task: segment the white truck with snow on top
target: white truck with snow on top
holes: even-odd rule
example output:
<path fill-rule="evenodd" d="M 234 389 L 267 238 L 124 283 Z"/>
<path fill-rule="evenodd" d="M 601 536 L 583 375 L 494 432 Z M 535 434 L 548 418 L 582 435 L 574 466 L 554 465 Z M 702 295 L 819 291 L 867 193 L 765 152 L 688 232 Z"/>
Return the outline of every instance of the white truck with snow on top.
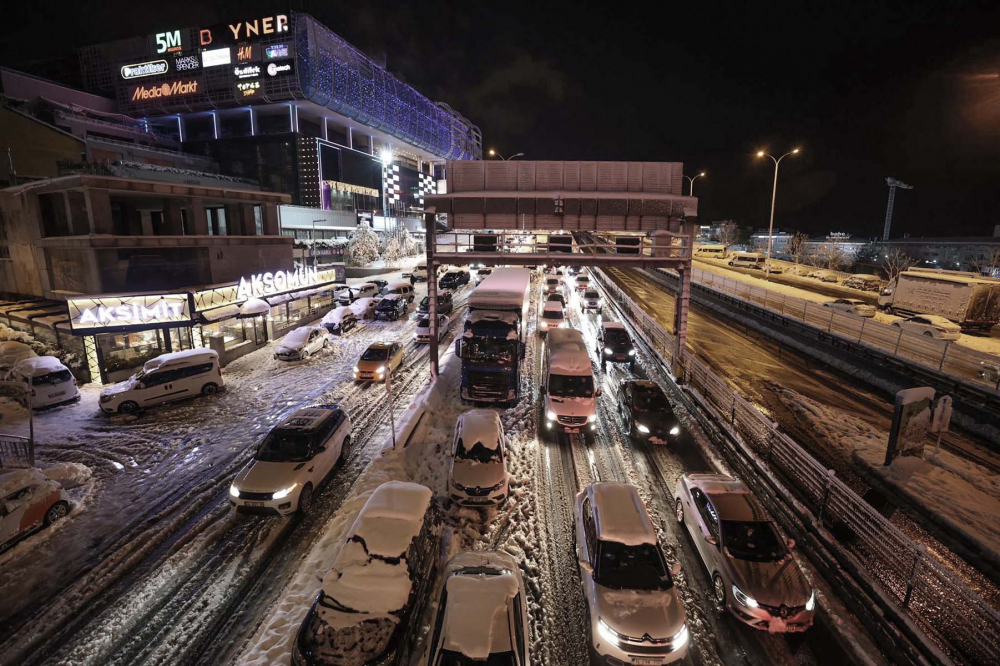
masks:
<path fill-rule="evenodd" d="M 912 314 L 935 315 L 945 317 L 965 329 L 977 329 L 988 331 L 1000 321 L 1000 280 L 954 271 L 910 268 L 888 283 L 879 296 L 878 302 L 879 308 L 893 314 L 907 315 Z"/>

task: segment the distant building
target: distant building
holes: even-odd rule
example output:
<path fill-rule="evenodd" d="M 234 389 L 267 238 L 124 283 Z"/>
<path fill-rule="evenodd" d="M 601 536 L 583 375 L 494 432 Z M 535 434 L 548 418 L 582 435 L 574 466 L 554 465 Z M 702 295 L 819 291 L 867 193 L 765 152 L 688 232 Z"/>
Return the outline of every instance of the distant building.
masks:
<path fill-rule="evenodd" d="M 992 237 L 963 237 L 917 238 L 908 237 L 892 239 L 881 245 L 886 252 L 897 250 L 920 262 L 917 266 L 986 273 L 991 271 L 996 275 L 1000 270 L 1000 265 L 991 259 L 1000 251 L 1000 225 Z"/>
<path fill-rule="evenodd" d="M 789 258 L 790 246 L 791 238 L 795 235 L 786 231 L 774 230 L 771 240 L 772 247 L 771 252 L 772 256 L 778 258 Z M 768 243 L 768 231 L 764 228 L 753 233 L 750 238 L 751 245 L 755 251 L 766 252 Z"/>

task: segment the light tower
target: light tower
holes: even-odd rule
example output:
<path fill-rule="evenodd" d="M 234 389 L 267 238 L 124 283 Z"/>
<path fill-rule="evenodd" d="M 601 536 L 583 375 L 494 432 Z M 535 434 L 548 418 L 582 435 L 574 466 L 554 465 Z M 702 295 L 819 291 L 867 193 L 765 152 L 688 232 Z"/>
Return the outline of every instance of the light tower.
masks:
<path fill-rule="evenodd" d="M 895 193 L 897 188 L 912 190 L 914 187 L 892 177 L 887 177 L 886 182 L 889 187 L 889 193 L 883 235 L 883 241 L 888 241 L 894 206 Z"/>

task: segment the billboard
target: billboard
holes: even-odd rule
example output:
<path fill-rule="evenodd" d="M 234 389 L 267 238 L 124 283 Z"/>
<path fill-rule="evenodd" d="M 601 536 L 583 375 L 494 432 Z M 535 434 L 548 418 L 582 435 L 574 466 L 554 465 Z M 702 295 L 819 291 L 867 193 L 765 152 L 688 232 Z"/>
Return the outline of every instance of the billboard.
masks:
<path fill-rule="evenodd" d="M 166 60 L 156 60 L 147 62 L 124 65 L 120 68 L 121 77 L 126 80 L 141 78 L 149 76 L 166 74 L 169 70 L 169 66 Z"/>
<path fill-rule="evenodd" d="M 189 295 L 185 294 L 173 294 L 72 299 L 67 301 L 71 328 L 74 332 L 99 332 L 103 330 L 119 330 L 123 328 L 134 327 L 142 328 L 158 325 L 183 325 L 191 322 Z"/>
<path fill-rule="evenodd" d="M 189 78 L 160 83 L 140 84 L 132 85 L 127 88 L 127 98 L 129 102 L 136 103 L 180 97 L 198 93 L 203 91 L 203 86 L 201 80 L 196 78 Z"/>

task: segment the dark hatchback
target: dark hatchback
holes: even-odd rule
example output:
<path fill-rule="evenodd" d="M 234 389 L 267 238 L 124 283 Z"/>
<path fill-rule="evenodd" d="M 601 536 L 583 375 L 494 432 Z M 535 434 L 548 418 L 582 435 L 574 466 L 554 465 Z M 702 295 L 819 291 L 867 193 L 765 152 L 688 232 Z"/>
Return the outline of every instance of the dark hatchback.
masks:
<path fill-rule="evenodd" d="M 626 380 L 619 385 L 619 409 L 625 430 L 633 441 L 646 441 L 659 444 L 670 444 L 678 442 L 681 432 L 680 423 L 673 411 L 665 395 L 658 385 L 649 380 Z"/>
<path fill-rule="evenodd" d="M 394 321 L 407 314 L 408 310 L 408 302 L 401 296 L 393 294 L 385 297 L 377 304 L 375 311 L 375 319 L 385 319 Z"/>
<path fill-rule="evenodd" d="M 469 283 L 470 279 L 469 273 L 465 271 L 451 271 L 444 275 L 439 281 L 439 288 L 444 289 L 451 289 L 453 290 Z"/>

